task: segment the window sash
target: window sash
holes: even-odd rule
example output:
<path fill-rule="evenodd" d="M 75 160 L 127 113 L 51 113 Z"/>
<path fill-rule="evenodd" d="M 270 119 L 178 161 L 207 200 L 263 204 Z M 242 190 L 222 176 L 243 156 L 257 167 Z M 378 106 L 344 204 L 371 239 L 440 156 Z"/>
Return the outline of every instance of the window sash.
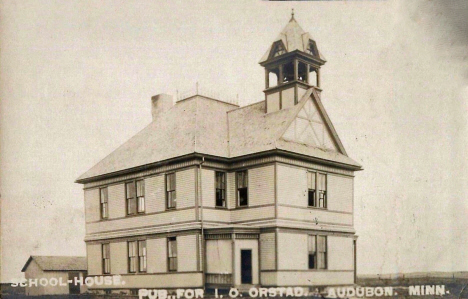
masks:
<path fill-rule="evenodd" d="M 102 263 L 103 269 L 103 274 L 109 274 L 110 272 L 110 244 L 106 243 L 108 244 L 102 244 L 102 259 L 103 265 Z"/>
<path fill-rule="evenodd" d="M 166 174 L 166 193 L 167 207 L 168 209 L 175 208 L 176 208 L 176 180 L 175 173 L 170 173 L 172 174 Z"/>
<path fill-rule="evenodd" d="M 138 247 L 139 271 L 142 272 L 146 272 L 147 268 L 147 258 L 146 241 L 138 241 Z"/>
<path fill-rule="evenodd" d="M 129 272 L 131 273 L 135 273 L 137 268 L 137 242 L 135 241 L 130 241 L 132 242 L 128 242 L 128 250 L 129 268 Z"/>
<path fill-rule="evenodd" d="M 237 189 L 244 188 L 248 188 L 248 176 L 247 171 L 240 171 L 242 172 L 237 172 Z"/>
<path fill-rule="evenodd" d="M 216 172 L 215 175 L 216 186 L 215 201 L 215 205 L 219 207 L 226 207 L 226 173 L 222 172 Z"/>
<path fill-rule="evenodd" d="M 168 270 L 171 271 L 176 271 L 177 269 L 177 241 L 175 237 L 172 237 L 168 239 Z"/>
<path fill-rule="evenodd" d="M 108 191 L 107 187 L 100 189 L 100 205 L 101 215 L 101 219 L 105 219 L 108 218 Z"/>
<path fill-rule="evenodd" d="M 309 265 L 309 269 L 327 269 L 327 237 L 319 235 L 308 235 L 308 251 Z"/>

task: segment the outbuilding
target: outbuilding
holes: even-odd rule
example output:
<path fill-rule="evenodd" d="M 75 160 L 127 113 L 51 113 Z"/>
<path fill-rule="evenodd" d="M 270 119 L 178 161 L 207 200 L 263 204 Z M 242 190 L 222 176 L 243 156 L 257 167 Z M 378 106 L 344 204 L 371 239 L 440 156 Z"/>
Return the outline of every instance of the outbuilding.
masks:
<path fill-rule="evenodd" d="M 72 256 L 30 256 L 22 269 L 25 274 L 26 284 L 25 294 L 29 296 L 48 295 L 75 294 L 79 294 L 86 291 L 86 287 L 74 281 L 84 281 L 87 273 L 87 266 L 86 257 Z"/>

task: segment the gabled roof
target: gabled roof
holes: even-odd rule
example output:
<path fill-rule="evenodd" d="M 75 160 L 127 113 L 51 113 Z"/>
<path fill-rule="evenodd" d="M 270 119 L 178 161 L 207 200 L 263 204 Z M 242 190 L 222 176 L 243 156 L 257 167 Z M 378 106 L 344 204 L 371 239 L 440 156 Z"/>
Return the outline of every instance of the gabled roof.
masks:
<path fill-rule="evenodd" d="M 43 271 L 87 271 L 87 264 L 86 257 L 72 256 L 30 256 L 26 263 L 21 271 L 24 273 L 33 259 Z"/>
<path fill-rule="evenodd" d="M 276 149 L 338 163 L 348 165 L 354 168 L 360 168 L 359 164 L 348 157 L 320 101 L 320 97 L 314 88 L 310 88 L 298 104 L 290 108 L 266 114 L 264 101 L 238 108 L 234 105 L 200 96 L 177 102 L 172 108 L 114 151 L 77 179 L 81 183 L 107 175 L 195 153 L 226 158 L 234 158 Z M 288 127 L 294 120 L 306 102 L 311 100 L 315 102 L 323 117 L 327 127 L 338 150 L 330 150 L 286 140 L 282 137 Z"/>
<path fill-rule="evenodd" d="M 278 41 L 282 42 L 286 49 L 286 53 L 292 52 L 296 50 L 306 52 L 310 41 L 312 41 L 315 45 L 315 42 L 309 33 L 304 31 L 294 18 L 291 19 L 281 32 L 273 42 L 261 59 L 260 62 L 261 63 L 269 59 L 272 51 L 274 51 L 275 45 Z M 325 61 L 325 59 L 318 49 L 316 49 L 319 58 Z"/>

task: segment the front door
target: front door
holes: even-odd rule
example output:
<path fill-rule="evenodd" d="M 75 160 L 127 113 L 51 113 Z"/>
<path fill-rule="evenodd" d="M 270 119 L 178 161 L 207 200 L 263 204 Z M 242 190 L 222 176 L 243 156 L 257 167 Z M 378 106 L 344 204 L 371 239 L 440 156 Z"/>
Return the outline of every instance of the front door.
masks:
<path fill-rule="evenodd" d="M 241 250 L 241 283 L 244 284 L 252 284 L 252 250 L 248 249 L 250 250 Z"/>
<path fill-rule="evenodd" d="M 69 294 L 80 294 L 80 286 L 79 284 L 75 284 L 75 277 L 77 281 L 79 278 L 79 272 L 69 272 L 68 275 L 68 279 L 72 281 L 72 283 L 69 283 Z"/>

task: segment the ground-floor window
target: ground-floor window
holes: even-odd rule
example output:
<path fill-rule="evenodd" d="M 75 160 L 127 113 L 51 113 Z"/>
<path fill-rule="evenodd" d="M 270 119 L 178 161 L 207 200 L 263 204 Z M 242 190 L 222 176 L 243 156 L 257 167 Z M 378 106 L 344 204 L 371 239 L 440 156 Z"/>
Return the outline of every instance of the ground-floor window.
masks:
<path fill-rule="evenodd" d="M 171 271 L 177 271 L 177 242 L 176 237 L 169 237 L 168 240 L 167 244 L 168 246 L 168 270 Z"/>
<path fill-rule="evenodd" d="M 308 269 L 327 269 L 327 237 L 319 235 L 308 235 Z"/>
<path fill-rule="evenodd" d="M 110 274 L 110 244 L 108 243 L 104 244 L 102 244 L 102 264 L 103 274 Z"/>

